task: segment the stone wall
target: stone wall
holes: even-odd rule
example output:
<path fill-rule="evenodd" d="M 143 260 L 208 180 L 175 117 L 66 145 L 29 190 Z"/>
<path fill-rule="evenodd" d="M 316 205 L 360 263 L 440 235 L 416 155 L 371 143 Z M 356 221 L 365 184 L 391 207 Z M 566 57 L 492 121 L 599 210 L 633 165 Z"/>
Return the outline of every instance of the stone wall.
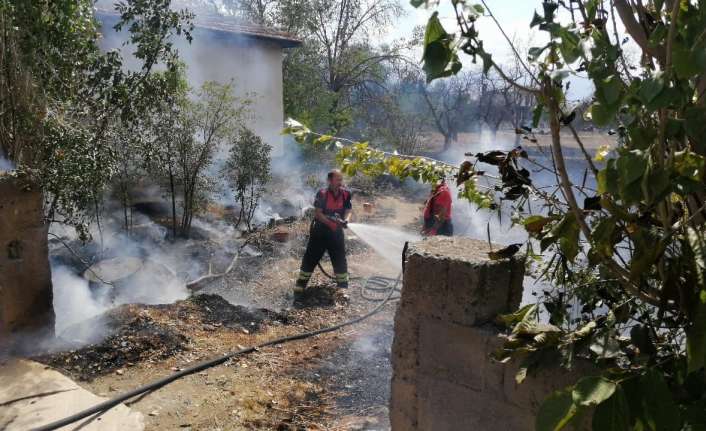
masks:
<path fill-rule="evenodd" d="M 43 221 L 43 201 L 41 192 L 30 185 L 26 179 L 0 172 L 0 346 L 7 346 L 7 341 L 13 334 L 30 334 L 37 335 L 38 332 L 53 331 L 54 316 L 53 309 L 51 275 L 48 257 L 47 226 Z"/>
<path fill-rule="evenodd" d="M 490 361 L 488 355 L 501 345 L 497 328 L 491 323 L 498 314 L 516 310 L 521 300 L 524 265 L 520 258 L 492 261 L 487 258 L 488 243 L 469 239 L 436 237 L 410 245 L 407 256 L 402 295 L 395 319 L 395 335 L 392 350 L 393 377 L 391 390 L 390 417 L 393 431 L 431 430 L 436 431 L 455 430 L 533 430 L 535 413 L 542 400 L 553 390 L 575 382 L 574 377 L 563 373 L 550 373 L 529 377 L 520 386 L 515 382 L 516 364 L 501 365 Z"/>

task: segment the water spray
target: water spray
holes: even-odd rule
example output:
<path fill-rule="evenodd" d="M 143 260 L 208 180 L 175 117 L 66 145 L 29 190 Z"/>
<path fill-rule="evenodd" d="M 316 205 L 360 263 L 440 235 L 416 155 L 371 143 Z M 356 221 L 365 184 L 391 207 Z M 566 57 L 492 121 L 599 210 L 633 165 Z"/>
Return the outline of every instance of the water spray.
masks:
<path fill-rule="evenodd" d="M 401 270 L 402 264 L 399 258 L 406 242 L 412 242 L 421 240 L 421 235 L 389 227 L 362 223 L 348 223 L 348 228 L 357 235 L 359 239 L 370 246 L 373 250 L 397 269 Z"/>

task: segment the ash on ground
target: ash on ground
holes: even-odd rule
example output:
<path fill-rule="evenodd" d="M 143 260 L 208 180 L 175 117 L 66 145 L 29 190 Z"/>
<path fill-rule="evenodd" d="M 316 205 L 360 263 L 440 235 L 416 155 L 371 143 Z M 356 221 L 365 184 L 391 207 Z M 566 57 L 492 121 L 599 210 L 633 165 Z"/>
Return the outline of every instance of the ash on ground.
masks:
<path fill-rule="evenodd" d="M 294 308 L 301 309 L 316 307 L 333 307 L 337 305 L 345 305 L 350 301 L 345 289 L 338 288 L 335 283 L 325 284 L 311 285 L 299 293 L 296 293 L 293 297 L 293 304 Z"/>
<path fill-rule="evenodd" d="M 103 339 L 78 348 L 34 357 L 35 360 L 63 371 L 75 378 L 86 381 L 143 362 L 153 362 L 165 359 L 185 350 L 189 350 L 190 336 L 195 330 L 212 331 L 222 328 L 250 333 L 261 331 L 266 323 L 276 322 L 280 324 L 288 323 L 287 315 L 264 309 L 253 309 L 229 303 L 218 295 L 201 294 L 172 304 L 154 305 L 129 304 L 118 307 L 69 329 L 70 334 Z M 83 345 L 87 339 L 64 340 L 77 345 Z M 99 328 L 100 336 L 94 332 Z"/>

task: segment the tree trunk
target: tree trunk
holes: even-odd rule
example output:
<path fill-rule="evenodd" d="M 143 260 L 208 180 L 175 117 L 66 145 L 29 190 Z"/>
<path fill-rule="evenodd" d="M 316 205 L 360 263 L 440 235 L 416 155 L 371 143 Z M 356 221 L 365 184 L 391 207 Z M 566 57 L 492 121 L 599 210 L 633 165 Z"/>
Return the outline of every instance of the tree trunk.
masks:
<path fill-rule="evenodd" d="M 443 148 L 441 152 L 443 153 L 447 152 L 450 148 L 453 141 L 452 136 L 451 138 L 450 134 L 445 134 L 444 137 L 444 144 Z"/>
<path fill-rule="evenodd" d="M 174 177 L 171 166 L 169 166 L 169 173 L 170 187 L 172 210 L 172 240 L 176 240 L 177 232 L 176 209 L 176 200 L 175 195 L 176 191 L 175 188 Z"/>

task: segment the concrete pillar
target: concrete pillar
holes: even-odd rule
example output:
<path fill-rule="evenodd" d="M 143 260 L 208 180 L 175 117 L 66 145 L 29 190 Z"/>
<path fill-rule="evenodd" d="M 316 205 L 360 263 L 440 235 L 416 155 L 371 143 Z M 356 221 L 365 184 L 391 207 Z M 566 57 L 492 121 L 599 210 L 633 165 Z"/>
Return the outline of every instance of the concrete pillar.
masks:
<path fill-rule="evenodd" d="M 25 177 L 14 173 L 0 173 L 0 346 L 7 346 L 11 335 L 42 335 L 53 333 L 54 319 L 51 275 L 48 257 L 48 242 L 47 238 L 48 226 L 43 219 L 43 196 L 38 187 L 34 187 Z"/>
<path fill-rule="evenodd" d="M 517 370 L 517 364 L 500 365 L 489 360 L 489 355 L 501 345 L 497 329 L 492 323 L 497 315 L 516 310 L 522 297 L 524 262 L 519 258 L 490 261 L 487 255 L 489 248 L 486 242 L 462 238 L 435 237 L 411 245 L 407 254 L 402 295 L 395 319 L 395 333 L 392 351 L 393 374 L 391 391 L 390 416 L 393 431 L 494 430 L 533 430 L 536 411 L 543 399 L 554 389 L 573 383 L 572 377 L 547 372 L 527 379 L 522 385 L 517 385 L 514 377 Z"/>

